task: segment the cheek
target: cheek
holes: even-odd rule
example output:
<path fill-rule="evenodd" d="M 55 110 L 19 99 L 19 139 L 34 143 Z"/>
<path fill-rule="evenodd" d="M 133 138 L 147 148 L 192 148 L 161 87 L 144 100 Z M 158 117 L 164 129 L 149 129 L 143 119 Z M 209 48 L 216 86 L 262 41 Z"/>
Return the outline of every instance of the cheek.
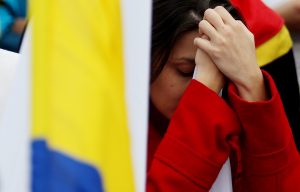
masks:
<path fill-rule="evenodd" d="M 161 74 L 156 81 L 152 83 L 150 93 L 151 98 L 152 102 L 157 109 L 167 118 L 171 118 L 177 106 L 179 101 L 183 94 L 190 80 L 190 79 L 181 77 L 172 73 L 168 73 L 168 75 L 165 75 Z"/>

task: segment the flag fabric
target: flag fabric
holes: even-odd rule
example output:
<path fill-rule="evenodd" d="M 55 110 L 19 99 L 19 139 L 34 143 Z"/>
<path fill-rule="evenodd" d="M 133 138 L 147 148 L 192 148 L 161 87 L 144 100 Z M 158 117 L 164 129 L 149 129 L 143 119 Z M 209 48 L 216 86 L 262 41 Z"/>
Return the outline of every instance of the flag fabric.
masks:
<path fill-rule="evenodd" d="M 282 18 L 268 7 L 260 0 L 231 0 L 232 4 L 238 9 L 244 19 L 249 30 L 254 34 L 256 46 L 257 61 L 261 68 L 267 71 L 271 75 L 275 82 L 279 92 L 289 121 L 291 126 L 297 147 L 300 149 L 300 101 L 299 88 L 294 58 L 292 50 L 292 46 L 293 46 L 291 38 Z"/>
<path fill-rule="evenodd" d="M 91 192 L 108 191 L 134 191 L 134 183 L 130 147 L 130 139 L 128 127 L 125 101 L 122 28 L 119 0 L 94 0 L 90 1 L 80 0 L 65 1 L 57 0 L 46 1 L 32 0 L 30 4 L 33 22 L 33 111 L 32 124 L 33 128 L 32 151 L 32 192 L 61 191 L 65 192 L 72 191 L 87 191 Z"/>

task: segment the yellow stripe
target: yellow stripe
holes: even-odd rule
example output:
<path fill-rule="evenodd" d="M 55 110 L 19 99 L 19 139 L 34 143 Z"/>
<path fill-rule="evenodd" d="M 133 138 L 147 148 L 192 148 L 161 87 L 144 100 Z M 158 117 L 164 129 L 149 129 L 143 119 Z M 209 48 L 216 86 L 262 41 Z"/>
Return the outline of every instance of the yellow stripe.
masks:
<path fill-rule="evenodd" d="M 33 136 L 46 138 L 51 147 L 91 164 L 99 170 L 104 179 L 105 191 L 111 192 L 134 191 L 133 173 L 131 159 L 129 134 L 126 115 L 124 81 L 122 32 L 119 0 L 48 0 L 44 1 L 38 0 L 30 0 L 33 17 L 33 128 Z"/>
<path fill-rule="evenodd" d="M 260 67 L 264 66 L 270 63 L 280 57 L 286 54 L 292 47 L 292 41 L 289 33 L 286 27 L 284 26 L 278 34 L 277 34 L 272 38 L 263 44 L 259 46 L 256 50 L 257 57 L 258 63 Z"/>

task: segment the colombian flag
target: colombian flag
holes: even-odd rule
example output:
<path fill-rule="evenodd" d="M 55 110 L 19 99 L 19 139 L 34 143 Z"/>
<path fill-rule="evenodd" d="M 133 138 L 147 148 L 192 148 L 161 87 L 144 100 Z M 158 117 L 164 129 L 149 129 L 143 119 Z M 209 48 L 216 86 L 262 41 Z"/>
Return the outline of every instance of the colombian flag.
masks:
<path fill-rule="evenodd" d="M 64 192 L 83 191 L 95 192 L 108 191 L 116 192 L 127 191 L 134 191 L 133 170 L 130 149 L 130 143 L 125 102 L 122 33 L 120 9 L 120 0 L 75 0 L 71 1 L 61 0 L 32 0 L 30 7 L 33 14 L 33 58 L 33 115 L 32 124 L 33 128 L 32 153 L 32 192 L 60 191 Z"/>
<path fill-rule="evenodd" d="M 283 104 L 292 129 L 298 149 L 300 150 L 300 101 L 299 88 L 294 58 L 292 50 L 292 41 L 289 33 L 286 27 L 285 27 L 283 19 L 269 8 L 260 0 L 231 0 L 231 3 L 237 8 L 244 19 L 250 31 L 254 34 L 256 45 L 256 49 L 258 64 L 272 76 L 280 93 Z"/>

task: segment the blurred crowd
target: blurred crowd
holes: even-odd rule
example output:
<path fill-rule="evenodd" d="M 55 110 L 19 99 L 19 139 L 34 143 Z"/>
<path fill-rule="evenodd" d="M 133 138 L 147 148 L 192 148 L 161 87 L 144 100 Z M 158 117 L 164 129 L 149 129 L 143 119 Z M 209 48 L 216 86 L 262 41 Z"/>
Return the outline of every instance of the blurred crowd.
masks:
<path fill-rule="evenodd" d="M 27 1 L 25 0 L 0 0 L 0 48 L 15 52 L 19 52 L 20 45 L 23 33 L 27 23 L 27 18 L 26 20 L 27 12 Z"/>

